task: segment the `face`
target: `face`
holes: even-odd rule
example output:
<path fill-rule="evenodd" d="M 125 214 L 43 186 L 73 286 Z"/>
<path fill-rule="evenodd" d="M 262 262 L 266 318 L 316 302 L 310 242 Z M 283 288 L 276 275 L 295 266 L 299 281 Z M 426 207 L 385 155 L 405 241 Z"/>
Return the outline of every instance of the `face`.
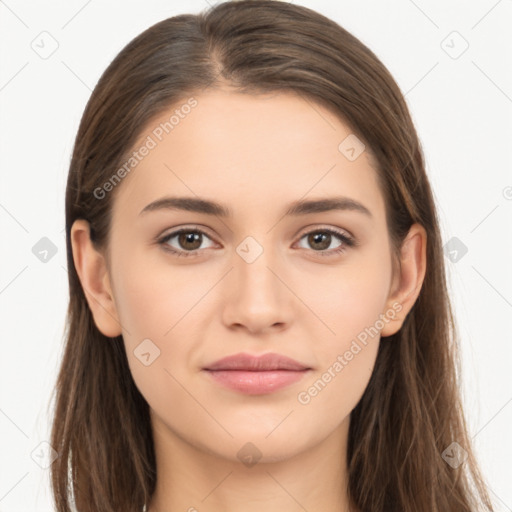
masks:
<path fill-rule="evenodd" d="M 150 148 L 115 190 L 109 257 L 109 281 L 133 379 L 150 406 L 153 424 L 201 451 L 235 461 L 244 443 L 251 442 L 261 452 L 263 461 L 282 460 L 312 447 L 347 425 L 350 413 L 363 394 L 372 373 L 383 329 L 388 329 L 401 306 L 391 299 L 392 277 L 391 250 L 383 200 L 369 150 L 356 146 L 350 129 L 328 110 L 289 93 L 255 97 L 226 91 L 210 91 L 194 97 L 198 104 L 187 110 L 168 133 L 161 128 L 179 105 L 161 114 L 144 129 L 134 150 L 146 145 Z M 248 382 L 249 376 L 231 373 L 232 388 L 204 369 L 223 357 L 241 353 L 257 356 L 269 353 L 283 354 L 309 368 L 288 381 L 286 372 L 273 372 L 259 387 Z M 228 215 L 187 202 L 189 210 L 170 204 L 147 206 L 166 197 L 210 200 L 222 206 Z M 325 206 L 297 206 L 297 202 L 343 199 L 336 208 Z M 285 386 L 272 387 L 284 374 Z"/>

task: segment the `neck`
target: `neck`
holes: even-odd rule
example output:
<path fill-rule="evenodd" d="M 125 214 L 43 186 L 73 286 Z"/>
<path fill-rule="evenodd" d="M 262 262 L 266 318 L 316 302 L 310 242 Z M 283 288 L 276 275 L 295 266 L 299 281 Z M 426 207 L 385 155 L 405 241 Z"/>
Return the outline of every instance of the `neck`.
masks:
<path fill-rule="evenodd" d="M 347 490 L 346 451 L 350 416 L 325 439 L 303 451 L 297 450 L 286 457 L 275 460 L 262 449 L 261 458 L 251 466 L 250 455 L 257 452 L 250 444 L 246 446 L 248 458 L 245 464 L 236 456 L 227 458 L 221 446 L 216 454 L 191 445 L 174 433 L 158 418 L 153 415 L 152 419 L 158 478 L 155 491 L 146 512 L 172 512 L 176 511 L 199 512 L 220 512 L 233 509 L 239 512 L 295 512 L 299 510 L 321 510 L 325 512 L 356 512 L 355 506 L 351 508 Z"/>

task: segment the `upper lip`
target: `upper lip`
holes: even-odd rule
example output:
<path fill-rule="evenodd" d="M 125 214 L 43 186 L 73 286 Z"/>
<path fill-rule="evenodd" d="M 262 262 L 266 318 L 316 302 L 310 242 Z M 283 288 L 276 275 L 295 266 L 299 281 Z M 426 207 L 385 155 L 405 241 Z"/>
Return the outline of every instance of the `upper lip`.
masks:
<path fill-rule="evenodd" d="M 260 356 L 255 356 L 244 353 L 240 353 L 225 357 L 211 364 L 203 369 L 214 371 L 225 370 L 267 371 L 278 370 L 285 370 L 300 371 L 310 369 L 310 367 L 304 365 L 286 356 L 275 353 L 267 353 Z"/>

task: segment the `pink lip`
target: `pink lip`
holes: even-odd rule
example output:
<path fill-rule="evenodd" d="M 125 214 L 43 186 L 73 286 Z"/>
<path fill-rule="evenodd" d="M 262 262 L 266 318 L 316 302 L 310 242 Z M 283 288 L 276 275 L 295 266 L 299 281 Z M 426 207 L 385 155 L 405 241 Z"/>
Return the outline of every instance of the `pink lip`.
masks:
<path fill-rule="evenodd" d="M 222 370 L 211 371 L 206 371 L 220 384 L 240 392 L 251 395 L 257 395 L 270 393 L 283 388 L 301 379 L 309 370 L 296 371 L 290 370 L 256 371 Z"/>
<path fill-rule="evenodd" d="M 301 379 L 311 368 L 285 356 L 273 353 L 268 353 L 258 357 L 243 353 L 239 353 L 219 360 L 203 369 L 215 380 L 222 385 L 243 393 L 252 395 L 269 393 L 283 388 Z"/>
<path fill-rule="evenodd" d="M 310 368 L 288 357 L 275 353 L 267 353 L 260 356 L 254 356 L 244 353 L 238 353 L 221 359 L 205 367 L 204 369 L 213 371 L 220 370 L 237 370 L 258 371 L 281 370 L 291 370 L 298 371 L 305 370 Z"/>

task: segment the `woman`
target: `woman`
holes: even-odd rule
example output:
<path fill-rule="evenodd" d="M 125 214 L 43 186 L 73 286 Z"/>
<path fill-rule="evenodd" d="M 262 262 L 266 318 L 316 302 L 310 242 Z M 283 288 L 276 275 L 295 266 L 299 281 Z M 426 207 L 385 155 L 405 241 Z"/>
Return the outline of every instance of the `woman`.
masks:
<path fill-rule="evenodd" d="M 385 67 L 367 47 L 337 24 L 310 9 L 282 2 L 246 0 L 224 3 L 198 15 L 180 15 L 155 24 L 128 44 L 105 71 L 88 102 L 76 139 L 66 191 L 66 221 L 70 298 L 66 347 L 57 384 L 52 444 L 61 456 L 52 464 L 52 486 L 58 511 L 101 511 L 292 511 L 473 511 L 492 507 L 470 446 L 456 380 L 457 340 L 446 287 L 440 231 L 419 141 L 401 92 Z"/>

